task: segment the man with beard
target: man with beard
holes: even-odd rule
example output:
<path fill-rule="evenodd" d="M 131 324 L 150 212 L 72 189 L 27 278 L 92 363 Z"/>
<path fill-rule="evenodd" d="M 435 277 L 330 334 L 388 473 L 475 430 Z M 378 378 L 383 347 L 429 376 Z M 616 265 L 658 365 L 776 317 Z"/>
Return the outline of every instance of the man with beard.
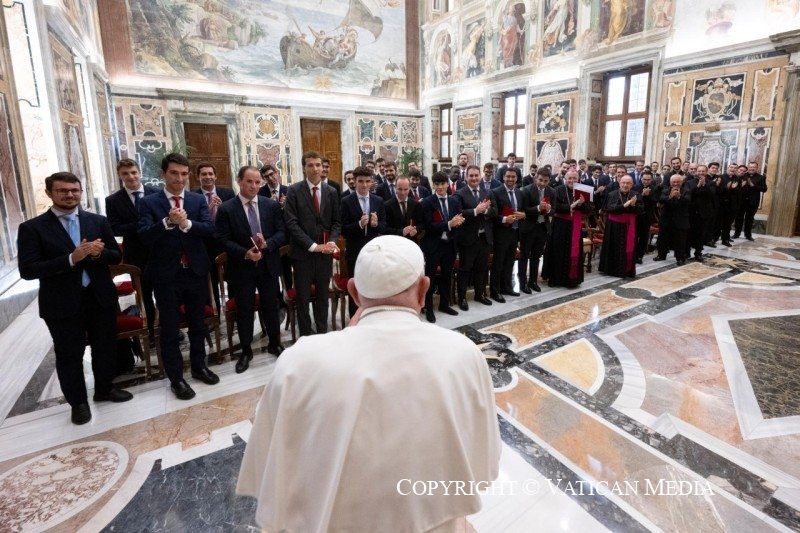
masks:
<path fill-rule="evenodd" d="M 636 253 L 636 216 L 643 212 L 642 202 L 637 192 L 633 190 L 633 179 L 628 175 L 623 175 L 619 181 L 619 189 L 609 194 L 606 201 L 605 209 L 608 214 L 601 251 L 598 270 L 604 274 L 619 277 L 635 277 Z"/>
<path fill-rule="evenodd" d="M 495 179 L 499 182 L 503 182 L 507 170 L 512 169 L 517 176 L 517 180 L 518 182 L 522 180 L 522 173 L 520 169 L 516 165 L 516 161 L 517 157 L 515 153 L 509 152 L 507 156 L 507 160 L 506 164 L 500 166 L 497 171 L 495 175 Z"/>
<path fill-rule="evenodd" d="M 491 301 L 485 295 L 488 273 L 488 261 L 493 242 L 492 218 L 494 214 L 489 193 L 482 191 L 479 186 L 481 179 L 479 166 L 471 165 L 467 167 L 467 186 L 459 190 L 455 195 L 460 203 L 461 213 L 465 220 L 456 235 L 456 242 L 460 260 L 457 284 L 457 296 L 459 308 L 467 312 L 469 308 L 466 298 L 467 288 L 471 277 L 474 289 L 474 300 L 485 305 L 491 305 Z"/>
<path fill-rule="evenodd" d="M 757 172 L 758 164 L 754 161 L 750 161 L 746 168 L 746 172 L 743 177 L 742 190 L 742 202 L 736 217 L 735 232 L 734 238 L 738 238 L 743 228 L 745 237 L 748 241 L 753 241 L 752 230 L 755 214 L 759 208 L 761 201 L 761 194 L 767 192 L 767 188 L 766 177 Z"/>
<path fill-rule="evenodd" d="M 537 170 L 535 183 L 522 188 L 522 208 L 526 216 L 520 225 L 520 258 L 518 264 L 518 273 L 520 289 L 530 295 L 531 291 L 542 292 L 538 282 L 540 260 L 544 252 L 553 209 L 552 202 L 554 191 L 549 185 L 549 172 L 545 168 Z M 530 264 L 530 272 L 528 273 L 528 264 Z"/>
<path fill-rule="evenodd" d="M 397 170 L 395 162 L 389 162 L 385 164 L 385 169 L 384 182 L 378 186 L 375 194 L 381 197 L 385 202 L 396 196 L 396 187 L 395 182 L 397 175 Z"/>
<path fill-rule="evenodd" d="M 494 246 L 493 262 L 491 269 L 490 297 L 499 303 L 504 303 L 503 294 L 511 296 L 519 296 L 519 292 L 514 291 L 512 276 L 514 262 L 519 239 L 519 222 L 525 218 L 525 214 L 522 210 L 522 200 L 520 190 L 516 188 L 517 174 L 513 169 L 508 168 L 504 176 L 504 185 L 491 191 L 492 205 L 495 215 L 493 232 Z"/>

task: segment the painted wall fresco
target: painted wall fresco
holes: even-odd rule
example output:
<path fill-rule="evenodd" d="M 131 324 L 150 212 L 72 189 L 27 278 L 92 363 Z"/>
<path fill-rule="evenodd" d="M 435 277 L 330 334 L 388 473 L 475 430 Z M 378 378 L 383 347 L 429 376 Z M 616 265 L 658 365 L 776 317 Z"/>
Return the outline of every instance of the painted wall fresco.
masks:
<path fill-rule="evenodd" d="M 430 70 L 428 78 L 432 87 L 446 85 L 450 83 L 454 80 L 454 63 L 453 59 L 454 51 L 453 37 L 448 29 L 444 29 L 438 33 L 433 42 L 433 53 L 429 65 Z"/>
<path fill-rule="evenodd" d="M 542 41 L 543 45 L 543 56 L 548 57 L 564 52 L 574 50 L 578 27 L 578 0 L 544 0 Z"/>
<path fill-rule="evenodd" d="M 482 113 L 478 110 L 472 109 L 470 110 L 456 110 L 455 114 L 456 118 L 456 154 L 466 153 L 468 157 L 468 164 L 482 164 L 481 155 L 481 127 Z"/>
<path fill-rule="evenodd" d="M 129 15 L 135 66 L 138 72 L 154 75 L 210 80 L 397 98 L 406 98 L 406 59 L 405 4 L 399 0 L 326 0 L 322 2 L 286 2 L 278 0 L 129 0 Z"/>
<path fill-rule="evenodd" d="M 772 153 L 781 125 L 783 106 L 781 95 L 786 74 L 787 57 L 775 57 L 767 60 L 740 61 L 704 69 L 686 69 L 664 76 L 661 105 L 663 111 L 658 134 L 659 144 L 656 148 L 655 159 L 664 162 L 675 156 L 704 165 L 714 161 L 721 163 L 723 170 L 729 163 L 744 164 L 755 160 L 761 173 L 765 173 L 771 188 L 777 165 L 777 158 Z M 768 214 L 772 190 L 762 198 L 762 213 Z"/>
<path fill-rule="evenodd" d="M 422 150 L 422 117 L 412 117 L 357 114 L 355 114 L 355 121 L 356 149 L 355 160 L 357 165 L 362 165 L 367 161 L 382 157 L 388 161 L 398 161 L 403 154 L 412 152 L 416 149 Z"/>
<path fill-rule="evenodd" d="M 497 62 L 498 69 L 506 68 L 523 65 L 526 57 L 526 35 L 528 24 L 526 17 L 527 9 L 525 3 L 514 0 L 510 0 L 506 5 L 498 21 Z"/>
<path fill-rule="evenodd" d="M 483 74 L 486 67 L 486 40 L 485 36 L 486 26 L 486 20 L 482 17 L 481 19 L 468 23 L 463 30 L 463 36 L 461 56 L 461 67 L 464 77 L 471 78 Z"/>
<path fill-rule="evenodd" d="M 114 97 L 113 102 L 117 132 L 119 158 L 132 158 L 138 162 L 142 173 L 142 181 L 146 184 L 163 188 L 163 181 L 160 176 L 160 167 L 161 159 L 171 150 L 172 144 L 167 125 L 170 120 L 165 101 L 157 99 Z"/>

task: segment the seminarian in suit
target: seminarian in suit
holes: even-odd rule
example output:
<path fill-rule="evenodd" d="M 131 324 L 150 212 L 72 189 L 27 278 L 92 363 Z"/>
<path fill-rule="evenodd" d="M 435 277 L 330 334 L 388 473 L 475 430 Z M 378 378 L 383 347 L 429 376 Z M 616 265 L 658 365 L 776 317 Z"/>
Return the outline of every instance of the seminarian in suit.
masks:
<path fill-rule="evenodd" d="M 204 322 L 205 307 L 208 301 L 208 276 L 212 265 L 204 242 L 214 237 L 214 228 L 206 201 L 201 195 L 186 191 L 185 186 L 189 178 L 189 161 L 184 155 L 172 153 L 164 157 L 161 164 L 161 171 L 165 184 L 163 192 L 145 197 L 139 203 L 139 234 L 143 242 L 149 246 L 150 254 L 143 276 L 153 284 L 161 330 L 161 350 L 165 368 L 173 392 L 181 401 L 194 398 L 194 391 L 183 378 L 183 359 L 179 346 L 179 333 L 180 307 L 183 307 L 189 328 L 191 376 L 207 384 L 218 384 L 219 378 L 206 367 L 205 338 L 208 330 Z"/>
<path fill-rule="evenodd" d="M 485 295 L 488 276 L 488 262 L 493 242 L 493 226 L 492 219 L 494 215 L 491 204 L 490 193 L 480 188 L 481 172 L 479 166 L 471 165 L 467 167 L 467 186 L 460 189 L 456 194 L 464 221 L 456 234 L 456 242 L 460 260 L 457 284 L 457 296 L 459 308 L 467 312 L 469 308 L 466 298 L 467 288 L 471 278 L 474 289 L 474 300 L 485 305 L 493 304 Z"/>
<path fill-rule="evenodd" d="M 46 193 L 54 205 L 43 214 L 21 224 L 18 233 L 18 264 L 21 277 L 27 280 L 40 279 L 39 314 L 46 324 L 53 339 L 57 374 L 64 397 L 71 407 L 73 424 L 84 424 L 91 419 L 83 370 L 83 358 L 87 339 L 91 347 L 93 372 L 95 383 L 94 401 L 124 402 L 132 398 L 131 394 L 113 387 L 116 337 L 117 294 L 108 265 L 120 263 L 121 255 L 107 218 L 79 209 L 82 191 L 80 179 L 68 172 L 59 172 L 45 178 Z"/>
<path fill-rule="evenodd" d="M 385 203 L 386 219 L 386 227 L 385 234 L 403 236 L 416 242 L 420 229 L 421 220 L 420 203 L 410 196 L 410 180 L 405 177 L 399 177 L 396 181 L 396 197 L 390 200 Z"/>
<path fill-rule="evenodd" d="M 342 188 L 341 184 L 333 180 L 329 179 L 330 165 L 330 160 L 326 158 L 322 158 L 322 183 L 331 187 L 335 189 L 340 196 L 342 192 Z"/>
<path fill-rule="evenodd" d="M 491 191 L 491 197 L 495 215 L 493 232 L 494 248 L 493 262 L 491 270 L 490 295 L 492 299 L 503 304 L 505 300 L 502 295 L 519 296 L 519 293 L 513 290 L 512 276 L 517 246 L 519 241 L 519 224 L 525 217 L 522 207 L 522 196 L 520 190 L 516 188 L 517 174 L 510 167 L 503 176 L 504 185 Z"/>
<path fill-rule="evenodd" d="M 526 216 L 520 223 L 520 258 L 518 264 L 518 276 L 521 290 L 528 294 L 532 291 L 541 292 L 538 282 L 540 260 L 544 252 L 551 220 L 552 206 L 551 202 L 554 197 L 554 190 L 549 187 L 550 173 L 545 167 L 536 171 L 535 182 L 522 189 L 522 208 Z M 528 274 L 529 263 L 531 268 Z"/>
<path fill-rule="evenodd" d="M 450 289 L 453 265 L 455 257 L 454 239 L 457 228 L 465 221 L 460 212 L 460 204 L 454 195 L 448 195 L 449 180 L 444 172 L 435 172 L 431 179 L 436 193 L 421 201 L 422 225 L 425 232 L 420 245 L 425 258 L 425 275 L 431 279 L 431 284 L 425 299 L 426 318 L 430 322 L 436 321 L 433 309 L 433 294 L 438 287 L 439 294 L 439 311 L 452 315 L 459 314 L 450 305 Z M 439 268 L 438 283 L 434 283 Z"/>
<path fill-rule="evenodd" d="M 319 153 L 311 151 L 303 154 L 302 162 L 305 179 L 290 186 L 288 190 L 284 211 L 285 222 L 291 245 L 297 300 L 297 320 L 301 336 L 314 333 L 308 306 L 311 300 L 312 285 L 316 291 L 314 303 L 314 320 L 317 333 L 327 333 L 328 303 L 329 299 L 328 290 L 332 274 L 332 257 L 338 250 L 336 243 L 341 232 L 340 198 L 336 190 L 322 183 L 322 158 Z"/>
<path fill-rule="evenodd" d="M 421 181 L 421 173 L 417 170 L 413 170 L 409 172 L 409 176 L 410 185 L 409 194 L 415 201 L 420 202 L 425 198 L 432 194 L 432 190 L 424 186 Z"/>
<path fill-rule="evenodd" d="M 348 273 L 352 276 L 355 270 L 356 260 L 362 248 L 372 239 L 385 233 L 386 227 L 386 215 L 383 198 L 375 194 L 370 194 L 369 190 L 372 180 L 372 174 L 367 167 L 357 167 L 354 171 L 354 177 L 356 181 L 356 192 L 345 197 L 341 201 L 341 231 L 346 240 L 345 257 Z M 349 313 L 351 317 L 355 314 L 357 307 L 353 299 L 349 298 Z M 387 164 L 387 176 L 389 175 Z"/>
<path fill-rule="evenodd" d="M 212 163 L 206 162 L 200 162 L 196 168 L 196 175 L 200 183 L 201 187 L 191 191 L 203 195 L 207 204 L 212 223 L 214 222 L 218 208 L 222 202 L 229 200 L 235 196 L 233 189 L 216 186 L 217 177 L 215 167 Z M 218 275 L 215 266 L 215 259 L 223 250 L 214 237 L 205 240 L 205 244 L 211 265 L 212 289 L 213 295 L 218 308 L 220 303 L 218 280 Z"/>
<path fill-rule="evenodd" d="M 266 164 L 261 167 L 260 172 L 264 185 L 259 189 L 258 194 L 272 199 L 276 201 L 282 211 L 286 202 L 288 187 L 282 184 L 279 171 L 273 164 Z M 291 261 L 288 255 L 281 256 L 281 274 L 283 282 L 285 288 L 289 289 L 293 288 Z M 286 308 L 286 303 L 279 297 L 279 305 Z"/>
<path fill-rule="evenodd" d="M 142 197 L 159 192 L 157 188 L 142 184 L 138 163 L 131 159 L 121 159 L 117 165 L 117 173 L 123 185 L 119 190 L 107 197 L 105 201 L 106 213 L 114 235 L 123 237 L 122 250 L 123 263 L 136 266 L 143 272 L 146 265 L 148 253 L 148 249 L 140 239 L 138 233 L 138 217 L 137 204 Z M 142 279 L 143 302 L 151 341 L 153 337 L 153 331 L 155 319 L 155 306 L 153 300 L 152 286 L 149 281 Z"/>
<path fill-rule="evenodd" d="M 240 192 L 237 196 L 223 203 L 219 208 L 216 220 L 217 236 L 227 255 L 227 271 L 226 276 L 237 311 L 237 324 L 242 351 L 235 368 L 237 374 L 246 371 L 253 356 L 252 349 L 255 295 L 257 289 L 269 339 L 267 351 L 277 356 L 284 351 L 280 341 L 280 324 L 278 300 L 281 267 L 279 250 L 286 242 L 283 218 L 278 202 L 258 194 L 261 179 L 259 170 L 252 166 L 244 166 L 237 172 L 237 181 Z"/>

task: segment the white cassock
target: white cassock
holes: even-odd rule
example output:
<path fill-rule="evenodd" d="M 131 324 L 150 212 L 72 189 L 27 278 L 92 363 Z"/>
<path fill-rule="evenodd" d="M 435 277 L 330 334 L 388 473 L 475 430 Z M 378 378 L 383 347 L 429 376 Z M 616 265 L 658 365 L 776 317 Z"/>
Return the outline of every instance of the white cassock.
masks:
<path fill-rule="evenodd" d="M 329 531 L 368 532 L 424 532 L 480 510 L 480 497 L 474 489 L 463 495 L 444 494 L 440 489 L 433 495 L 401 495 L 410 491 L 412 482 L 433 480 L 487 482 L 496 479 L 499 470 L 500 440 L 491 380 L 484 357 L 468 337 L 421 321 L 413 310 L 399 307 L 379 307 L 366 310 L 357 326 L 329 334 L 303 337 L 281 356 L 260 400 L 238 479 L 237 493 L 258 498 L 256 522 L 270 533 L 286 532 L 307 533 Z"/>

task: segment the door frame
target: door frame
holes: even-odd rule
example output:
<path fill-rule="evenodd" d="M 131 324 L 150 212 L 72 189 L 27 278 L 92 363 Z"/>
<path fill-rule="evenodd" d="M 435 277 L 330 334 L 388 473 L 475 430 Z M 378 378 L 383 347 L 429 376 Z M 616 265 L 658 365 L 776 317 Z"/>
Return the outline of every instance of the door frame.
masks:
<path fill-rule="evenodd" d="M 301 119 L 340 121 L 341 127 L 342 173 L 355 168 L 356 135 L 355 113 L 351 111 L 324 110 L 301 107 L 295 107 L 292 120 L 293 138 L 298 140 L 297 149 L 293 151 L 294 168 L 299 170 L 285 184 L 295 183 L 303 179 L 302 158 L 302 142 Z"/>
<path fill-rule="evenodd" d="M 189 123 L 222 125 L 226 125 L 229 156 L 229 171 L 232 178 L 231 183 L 234 190 L 238 191 L 235 178 L 238 170 L 237 162 L 240 161 L 239 140 L 239 134 L 236 115 L 211 115 L 181 112 L 176 112 L 172 114 L 172 139 L 178 139 L 186 143 L 184 124 Z M 189 170 L 194 173 L 194 168 Z"/>

